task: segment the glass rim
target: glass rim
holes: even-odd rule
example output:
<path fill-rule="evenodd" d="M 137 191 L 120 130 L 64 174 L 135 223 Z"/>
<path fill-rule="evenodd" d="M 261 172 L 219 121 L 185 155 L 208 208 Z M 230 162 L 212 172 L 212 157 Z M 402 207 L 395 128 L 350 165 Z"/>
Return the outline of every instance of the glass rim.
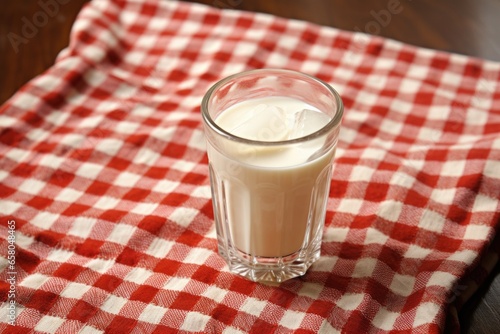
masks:
<path fill-rule="evenodd" d="M 244 71 L 226 77 L 213 84 L 205 94 L 201 103 L 201 111 L 203 120 L 212 130 L 226 138 L 231 140 L 250 145 L 267 146 L 271 146 L 286 145 L 304 142 L 320 137 L 339 125 L 342 119 L 344 110 L 344 104 L 339 94 L 331 85 L 320 79 L 311 75 L 299 71 L 284 69 L 265 68 Z M 318 130 L 312 133 L 302 137 L 284 140 L 274 141 L 263 141 L 245 138 L 237 136 L 219 126 L 211 116 L 208 109 L 209 102 L 214 92 L 227 83 L 235 79 L 253 74 L 263 73 L 265 72 L 279 74 L 291 74 L 301 76 L 317 83 L 327 89 L 335 100 L 337 105 L 336 112 L 330 121 Z"/>

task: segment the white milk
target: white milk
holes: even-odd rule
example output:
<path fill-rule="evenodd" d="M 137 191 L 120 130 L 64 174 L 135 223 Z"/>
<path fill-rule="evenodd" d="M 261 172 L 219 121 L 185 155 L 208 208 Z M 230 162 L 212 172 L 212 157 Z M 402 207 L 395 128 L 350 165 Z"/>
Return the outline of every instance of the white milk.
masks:
<path fill-rule="evenodd" d="M 289 144 L 271 147 L 248 145 L 232 141 L 226 141 L 223 154 L 209 144 L 208 151 L 212 177 L 217 180 L 216 194 L 225 205 L 221 219 L 226 222 L 227 232 L 238 251 L 260 257 L 274 257 L 290 255 L 300 250 L 305 239 L 312 238 L 321 226 L 330 183 L 331 163 L 334 153 L 333 148 L 318 158 L 313 154 L 322 148 L 324 138 L 293 145 Z M 281 141 L 302 137 L 318 130 L 329 122 L 330 118 L 313 107 L 299 100 L 286 97 L 268 97 L 250 100 L 234 105 L 221 113 L 215 120 L 218 126 L 238 137 L 262 141 Z M 295 126 L 304 121 L 300 127 Z"/>

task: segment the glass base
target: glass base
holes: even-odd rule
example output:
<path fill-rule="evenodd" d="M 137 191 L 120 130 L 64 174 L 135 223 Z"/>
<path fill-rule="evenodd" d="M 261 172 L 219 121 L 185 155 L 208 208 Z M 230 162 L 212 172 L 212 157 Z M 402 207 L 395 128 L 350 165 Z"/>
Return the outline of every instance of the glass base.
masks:
<path fill-rule="evenodd" d="M 261 282 L 278 283 L 286 280 L 304 275 L 311 265 L 319 258 L 320 254 L 319 250 L 313 254 L 309 253 L 307 257 L 299 252 L 283 257 L 262 257 L 252 256 L 239 251 L 231 251 L 227 252 L 221 247 L 219 247 L 219 253 L 226 261 L 231 272 L 242 276 L 256 282 Z"/>

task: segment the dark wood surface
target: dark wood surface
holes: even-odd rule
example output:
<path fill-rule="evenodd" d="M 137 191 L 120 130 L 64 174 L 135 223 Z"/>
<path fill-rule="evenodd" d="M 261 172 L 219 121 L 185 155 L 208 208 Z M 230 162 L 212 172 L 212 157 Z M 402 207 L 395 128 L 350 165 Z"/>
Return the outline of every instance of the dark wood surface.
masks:
<path fill-rule="evenodd" d="M 402 41 L 413 45 L 452 52 L 496 61 L 500 61 L 500 0 L 373 0 L 369 1 L 363 0 L 195 0 L 215 7 L 263 12 L 285 17 L 299 19 L 352 31 L 357 30 Z M 0 13 L 0 105 L 26 82 L 52 65 L 58 52 L 68 45 L 70 28 L 79 10 L 87 0 L 58 0 L 57 6 L 43 8 L 37 0 L 7 0 L 2 2 L 2 9 Z M 464 334 L 500 333 L 500 283 L 499 266 L 497 265 L 494 275 L 461 311 L 460 317 Z M 382 11 L 390 9 L 392 5 L 394 14 L 383 16 Z M 34 23 L 36 19 L 38 24 L 34 29 L 30 30 L 26 22 Z M 54 3 L 54 1 L 41 1 L 45 3 Z M 46 13 L 47 21 L 42 13 Z"/>

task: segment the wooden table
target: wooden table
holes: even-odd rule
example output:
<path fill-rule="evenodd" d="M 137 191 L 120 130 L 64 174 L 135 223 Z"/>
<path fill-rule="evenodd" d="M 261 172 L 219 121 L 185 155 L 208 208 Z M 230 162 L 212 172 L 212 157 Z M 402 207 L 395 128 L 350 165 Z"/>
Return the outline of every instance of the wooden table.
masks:
<path fill-rule="evenodd" d="M 447 51 L 493 60 L 500 61 L 500 21 L 498 17 L 500 10 L 500 1 L 496 0 L 457 1 L 453 0 L 375 0 L 369 1 L 353 0 L 195 0 L 215 7 L 263 12 L 285 17 L 299 19 L 353 31 L 360 31 L 395 39 L 418 46 Z M 68 44 L 69 31 L 79 10 L 87 0 L 46 0 L 41 2 L 32 0 L 3 1 L 3 9 L 0 13 L 0 104 L 4 102 L 26 82 L 52 65 L 58 52 Z M 494 275 L 464 308 L 460 316 L 465 333 L 497 333 L 500 326 L 500 268 L 498 264 Z"/>

